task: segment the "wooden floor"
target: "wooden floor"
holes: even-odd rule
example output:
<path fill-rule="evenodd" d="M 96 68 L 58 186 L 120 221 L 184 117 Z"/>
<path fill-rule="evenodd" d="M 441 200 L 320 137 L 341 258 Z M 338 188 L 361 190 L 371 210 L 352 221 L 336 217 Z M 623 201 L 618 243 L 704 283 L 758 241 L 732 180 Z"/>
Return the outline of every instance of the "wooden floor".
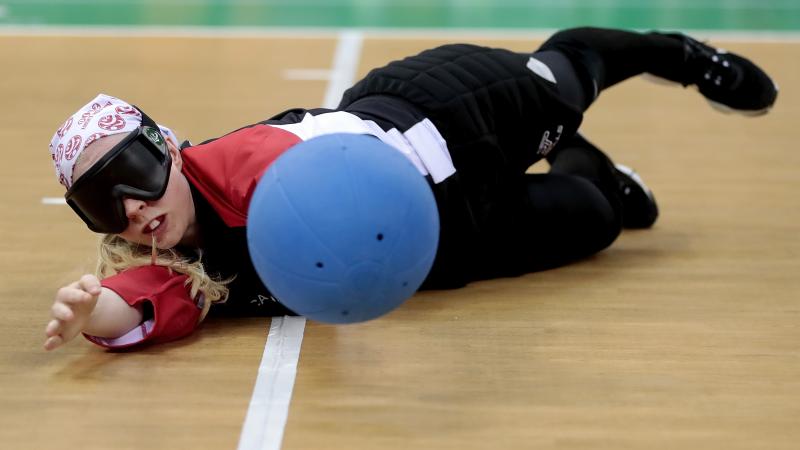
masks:
<path fill-rule="evenodd" d="M 336 327 L 311 323 L 307 325 L 283 449 L 647 449 L 796 449 L 800 440 L 800 157 L 796 136 L 800 114 L 800 44 L 728 42 L 725 47 L 751 56 L 775 76 L 782 88 L 778 105 L 767 118 L 749 119 L 717 114 L 695 93 L 634 80 L 608 91 L 588 113 L 583 132 L 619 161 L 637 168 L 655 191 L 663 214 L 653 230 L 624 233 L 614 246 L 595 257 L 566 268 L 515 278 L 476 283 L 460 290 L 419 294 L 390 316 L 361 325 Z M 62 196 L 46 151 L 51 134 L 68 115 L 100 91 L 127 99 L 189 139 L 199 141 L 267 117 L 288 107 L 321 105 L 326 81 L 284 81 L 283 69 L 328 69 L 336 42 L 331 38 L 179 38 L 17 37 L 0 37 L 0 60 L 5 61 L 0 90 L 0 139 L 3 143 L 0 198 L 0 299 L 3 303 L 0 342 L 0 447 L 19 449 L 62 448 L 101 449 L 234 449 L 238 442 L 270 319 L 212 320 L 189 340 L 129 353 L 109 353 L 82 341 L 49 355 L 40 350 L 49 306 L 57 288 L 93 267 L 94 238 L 64 206 L 42 206 L 40 198 Z M 368 37 L 358 72 L 443 41 Z M 521 49 L 534 49 L 534 41 L 481 41 Z"/>

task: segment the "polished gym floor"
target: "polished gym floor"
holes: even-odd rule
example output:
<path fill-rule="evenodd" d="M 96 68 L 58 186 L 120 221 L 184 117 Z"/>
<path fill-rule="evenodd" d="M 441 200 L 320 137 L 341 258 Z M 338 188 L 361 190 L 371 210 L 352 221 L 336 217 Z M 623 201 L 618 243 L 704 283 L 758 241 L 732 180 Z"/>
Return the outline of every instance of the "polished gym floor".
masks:
<path fill-rule="evenodd" d="M 658 449 L 794 449 L 800 439 L 800 242 L 800 158 L 795 137 L 800 109 L 800 41 L 791 33 L 773 32 L 798 28 L 795 16 L 776 20 L 769 33 L 754 32 L 758 24 L 743 25 L 745 35 L 712 21 L 706 27 L 715 44 L 752 57 L 778 80 L 782 91 L 775 109 L 767 117 L 749 118 L 719 114 L 694 91 L 634 79 L 606 92 L 587 114 L 582 131 L 617 161 L 635 167 L 654 190 L 663 214 L 652 230 L 625 232 L 610 249 L 571 266 L 515 278 L 479 282 L 458 290 L 420 293 L 387 317 L 363 324 L 338 327 L 307 322 L 282 441 L 265 443 L 263 448 L 304 449 Z M 342 41 L 359 41 L 353 67 L 357 77 L 386 62 L 444 42 L 468 41 L 523 50 L 534 49 L 546 34 L 533 30 L 468 29 L 419 31 L 324 28 L 314 30 L 207 28 L 231 23 L 194 22 L 204 29 L 139 29 L 113 15 L 93 24 L 127 25 L 123 29 L 85 27 L 42 11 L 39 27 L 25 28 L 20 2 L 5 2 L 1 19 L 14 26 L 0 29 L 0 60 L 5 61 L 0 90 L 1 191 L 0 296 L 4 311 L 0 325 L 0 446 L 17 449 L 64 448 L 99 449 L 235 449 L 240 443 L 271 322 L 270 318 L 210 319 L 189 339 L 130 352 L 112 353 L 79 339 L 54 353 L 41 351 L 50 303 L 60 286 L 93 269 L 96 239 L 64 205 L 45 204 L 42 199 L 62 196 L 46 149 L 51 135 L 66 117 L 100 91 L 131 101 L 193 142 L 213 137 L 292 107 L 322 106 Z M 188 2 L 226 11 L 230 18 L 248 10 L 215 2 Z M 170 3 L 140 2 L 153 16 Z M 792 2 L 767 2 L 780 11 L 797 11 Z"/>

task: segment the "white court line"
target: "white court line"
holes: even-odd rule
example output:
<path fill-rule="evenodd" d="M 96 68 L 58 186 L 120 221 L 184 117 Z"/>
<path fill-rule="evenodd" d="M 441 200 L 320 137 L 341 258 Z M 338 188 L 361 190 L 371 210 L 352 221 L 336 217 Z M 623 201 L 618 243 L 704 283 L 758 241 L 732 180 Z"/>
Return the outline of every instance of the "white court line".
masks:
<path fill-rule="evenodd" d="M 273 317 L 250 403 L 238 446 L 238 450 L 276 450 L 280 449 L 295 379 L 305 324 L 305 317 Z"/>
<path fill-rule="evenodd" d="M 346 30 L 339 34 L 339 40 L 335 51 L 332 69 L 332 75 L 328 85 L 323 103 L 323 108 L 334 108 L 338 105 L 343 93 L 354 83 L 358 63 L 360 59 L 363 42 L 363 33 L 353 30 Z"/>
<path fill-rule="evenodd" d="M 66 205 L 66 199 L 62 197 L 43 197 L 41 200 L 41 204 L 46 205 Z"/>
<path fill-rule="evenodd" d="M 326 69 L 288 69 L 283 71 L 283 75 L 284 79 L 290 80 L 313 81 L 322 81 L 331 79 L 333 71 Z"/>
<path fill-rule="evenodd" d="M 241 433 L 238 450 L 280 450 L 292 394 L 305 324 L 305 318 L 287 317 L 273 318 L 248 411 Z M 340 34 L 333 61 L 332 73 L 325 95 L 324 107 L 331 108 L 336 106 L 344 91 L 353 83 L 357 65 L 361 55 L 363 36 L 361 32 L 345 30 Z"/>

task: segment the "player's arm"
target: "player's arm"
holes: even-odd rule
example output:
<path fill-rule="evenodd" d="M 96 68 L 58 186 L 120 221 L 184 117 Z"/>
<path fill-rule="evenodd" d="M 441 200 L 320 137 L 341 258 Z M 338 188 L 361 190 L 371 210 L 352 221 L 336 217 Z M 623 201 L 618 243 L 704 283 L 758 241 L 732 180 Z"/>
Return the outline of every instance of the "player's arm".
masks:
<path fill-rule="evenodd" d="M 153 343 L 169 342 L 191 334 L 202 318 L 207 306 L 202 295 L 193 298 L 190 294 L 187 276 L 173 271 L 166 267 L 149 265 L 131 268 L 102 280 L 98 286 L 96 277 L 84 277 L 78 282 L 59 290 L 59 298 L 64 302 L 73 304 L 72 309 L 54 305 L 54 317 L 47 329 L 48 338 L 45 349 L 53 349 L 82 333 L 87 340 L 107 348 L 118 349 Z M 68 323 L 70 327 L 60 327 L 64 323 Z M 75 321 L 73 317 L 83 318 Z"/>
<path fill-rule="evenodd" d="M 116 337 L 124 334 L 139 325 L 143 319 L 142 309 L 140 305 L 131 306 L 112 290 L 102 287 L 99 280 L 94 275 L 84 275 L 81 279 L 62 288 L 57 292 L 55 300 L 51 309 L 51 319 L 46 327 L 45 332 L 47 338 L 44 346 L 45 350 L 52 350 L 70 341 L 82 332 L 101 337 Z"/>
<path fill-rule="evenodd" d="M 102 287 L 99 295 L 97 304 L 86 327 L 82 331 L 83 333 L 100 337 L 117 337 L 129 331 L 142 323 L 143 319 L 142 304 L 131 306 L 119 295 L 111 289 Z"/>

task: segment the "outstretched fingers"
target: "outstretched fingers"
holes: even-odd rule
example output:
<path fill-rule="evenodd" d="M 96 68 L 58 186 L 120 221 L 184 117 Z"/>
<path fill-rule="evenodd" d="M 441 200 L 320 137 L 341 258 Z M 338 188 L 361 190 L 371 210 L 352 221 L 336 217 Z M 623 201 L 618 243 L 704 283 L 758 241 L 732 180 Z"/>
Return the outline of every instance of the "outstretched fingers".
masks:
<path fill-rule="evenodd" d="M 82 276 L 78 282 L 79 288 L 93 296 L 99 295 L 101 291 L 101 285 L 99 280 L 95 275 L 87 274 Z"/>
<path fill-rule="evenodd" d="M 87 274 L 83 276 L 78 280 L 58 290 L 53 304 L 51 308 L 51 319 L 45 327 L 46 340 L 44 346 L 44 350 L 52 350 L 59 347 L 75 338 L 89 323 L 101 292 L 101 285 L 99 280 L 96 276 Z"/>
<path fill-rule="evenodd" d="M 76 285 L 75 287 L 70 286 L 60 289 L 57 295 L 57 299 L 54 307 L 59 304 L 70 305 L 75 305 L 81 303 L 90 301 L 92 299 L 93 295 Z"/>
<path fill-rule="evenodd" d="M 70 321 L 74 319 L 75 315 L 73 311 L 67 304 L 61 302 L 57 302 L 53 304 L 51 310 L 51 314 L 54 319 L 61 321 L 66 322 Z"/>
<path fill-rule="evenodd" d="M 49 338 L 57 335 L 61 332 L 62 325 L 61 321 L 56 319 L 52 319 L 47 325 L 45 329 L 45 335 Z"/>
<path fill-rule="evenodd" d="M 44 350 L 49 351 L 53 350 L 63 345 L 64 341 L 60 335 L 55 335 L 57 336 L 52 336 L 47 339 L 44 345 Z"/>

